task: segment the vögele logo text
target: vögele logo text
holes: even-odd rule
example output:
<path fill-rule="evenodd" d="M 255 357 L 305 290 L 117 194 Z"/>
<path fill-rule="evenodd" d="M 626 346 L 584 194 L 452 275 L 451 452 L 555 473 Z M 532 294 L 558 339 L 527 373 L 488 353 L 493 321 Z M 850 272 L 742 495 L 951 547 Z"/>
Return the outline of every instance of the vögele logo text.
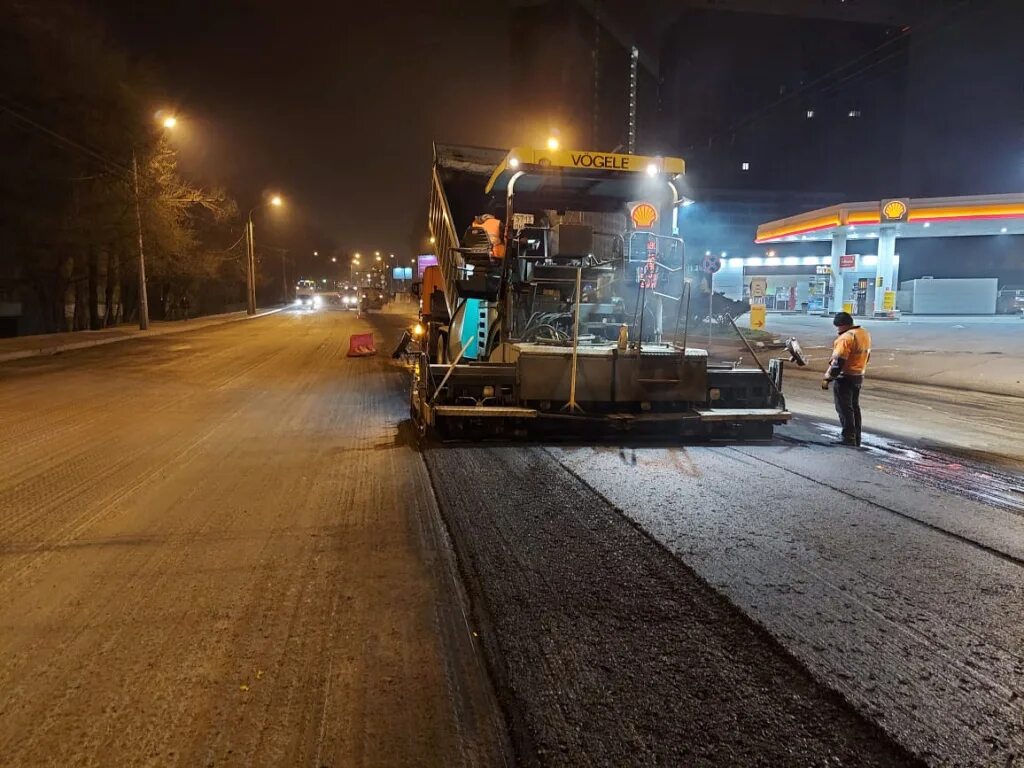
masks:
<path fill-rule="evenodd" d="M 603 168 L 625 170 L 629 170 L 630 166 L 630 158 L 627 156 L 608 154 L 610 155 L 596 155 L 584 153 L 572 153 L 570 156 L 573 165 L 577 167 L 590 168 Z"/>

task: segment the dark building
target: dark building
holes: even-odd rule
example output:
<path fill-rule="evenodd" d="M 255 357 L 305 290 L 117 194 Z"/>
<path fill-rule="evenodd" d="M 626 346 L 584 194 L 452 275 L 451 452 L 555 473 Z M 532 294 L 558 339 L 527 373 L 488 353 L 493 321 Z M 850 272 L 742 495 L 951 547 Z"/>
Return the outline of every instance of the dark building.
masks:
<path fill-rule="evenodd" d="M 726 250 L 742 257 L 753 251 L 752 234 L 760 222 L 848 199 L 879 197 L 898 187 L 901 165 L 909 40 L 900 27 L 885 23 L 692 7 L 677 13 L 664 34 L 661 51 L 661 84 L 658 138 L 664 152 L 679 153 L 686 157 L 690 182 L 699 203 L 686 215 L 688 244 L 697 249 Z"/>
<path fill-rule="evenodd" d="M 1012 193 L 1024 190 L 1024 3 L 1019 0 L 979 0 L 957 4 L 914 27 L 911 35 L 902 174 L 902 195 L 915 196 Z"/>
<path fill-rule="evenodd" d="M 559 132 L 564 144 L 586 149 L 624 152 L 630 147 L 631 77 L 636 73 L 635 150 L 640 153 L 652 148 L 657 110 L 658 88 L 657 64 L 647 52 L 635 47 L 635 41 L 598 2 L 585 0 L 523 0 L 513 3 L 509 24 L 511 67 L 509 113 L 524 144 L 542 142 L 552 130 Z"/>
<path fill-rule="evenodd" d="M 628 147 L 630 51 L 638 48 L 637 152 L 683 156 L 695 203 L 679 219 L 689 252 L 701 257 L 706 250 L 738 256 L 765 256 L 752 240 L 758 223 L 841 202 L 899 196 L 941 196 L 1019 191 L 1024 185 L 1024 20 L 1024 1 L 1004 0 L 546 0 L 514 3 L 510 21 L 511 81 L 510 115 L 525 143 L 540 141 L 552 127 L 562 129 L 565 143 L 608 150 Z M 905 242 L 901 276 L 985 274 L 1018 281 L 1013 264 L 1018 239 L 969 238 Z M 874 242 L 850 242 L 850 252 L 871 252 Z M 791 245 L 796 255 L 818 252 L 814 246 Z"/>

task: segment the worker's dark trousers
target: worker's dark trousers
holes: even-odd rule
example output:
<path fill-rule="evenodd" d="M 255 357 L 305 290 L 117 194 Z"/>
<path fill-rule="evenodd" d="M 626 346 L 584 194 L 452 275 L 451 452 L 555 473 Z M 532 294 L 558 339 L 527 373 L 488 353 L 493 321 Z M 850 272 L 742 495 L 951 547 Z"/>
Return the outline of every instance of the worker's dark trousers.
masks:
<path fill-rule="evenodd" d="M 842 428 L 842 436 L 845 441 L 859 444 L 861 439 L 861 412 L 859 402 L 860 393 L 863 382 L 863 377 L 841 377 L 835 380 L 833 387 L 833 393 L 835 406 Z"/>

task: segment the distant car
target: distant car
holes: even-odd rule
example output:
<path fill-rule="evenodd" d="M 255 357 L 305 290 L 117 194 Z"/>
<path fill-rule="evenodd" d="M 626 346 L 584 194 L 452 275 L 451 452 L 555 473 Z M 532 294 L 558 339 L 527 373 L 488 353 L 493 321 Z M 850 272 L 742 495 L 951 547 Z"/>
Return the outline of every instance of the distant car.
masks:
<path fill-rule="evenodd" d="M 359 302 L 360 298 L 358 289 L 352 288 L 347 288 L 339 291 L 341 306 L 342 309 L 355 311 L 359 309 Z"/>
<path fill-rule="evenodd" d="M 1000 289 L 997 295 L 997 299 L 996 310 L 997 314 L 1015 314 L 1019 315 L 1024 313 L 1024 287 L 1016 286 L 1010 286 Z"/>
<path fill-rule="evenodd" d="M 298 290 L 294 302 L 297 307 L 310 309 L 314 308 L 315 302 L 315 295 L 312 291 Z"/>

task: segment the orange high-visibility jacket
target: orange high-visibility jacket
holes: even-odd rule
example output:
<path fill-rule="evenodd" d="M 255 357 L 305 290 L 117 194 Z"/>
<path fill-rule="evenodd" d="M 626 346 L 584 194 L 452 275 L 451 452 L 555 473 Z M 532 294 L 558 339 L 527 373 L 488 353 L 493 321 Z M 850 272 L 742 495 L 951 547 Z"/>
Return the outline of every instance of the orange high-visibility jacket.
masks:
<path fill-rule="evenodd" d="M 474 226 L 482 228 L 487 234 L 492 246 L 496 245 L 501 241 L 502 227 L 502 222 L 495 217 L 488 215 L 481 216 L 474 222 Z"/>
<path fill-rule="evenodd" d="M 855 326 L 845 332 L 838 335 L 833 344 L 833 353 L 831 367 L 835 368 L 838 361 L 842 361 L 839 375 L 858 376 L 863 376 L 870 357 L 871 349 L 871 337 L 867 330 L 859 326 Z"/>

